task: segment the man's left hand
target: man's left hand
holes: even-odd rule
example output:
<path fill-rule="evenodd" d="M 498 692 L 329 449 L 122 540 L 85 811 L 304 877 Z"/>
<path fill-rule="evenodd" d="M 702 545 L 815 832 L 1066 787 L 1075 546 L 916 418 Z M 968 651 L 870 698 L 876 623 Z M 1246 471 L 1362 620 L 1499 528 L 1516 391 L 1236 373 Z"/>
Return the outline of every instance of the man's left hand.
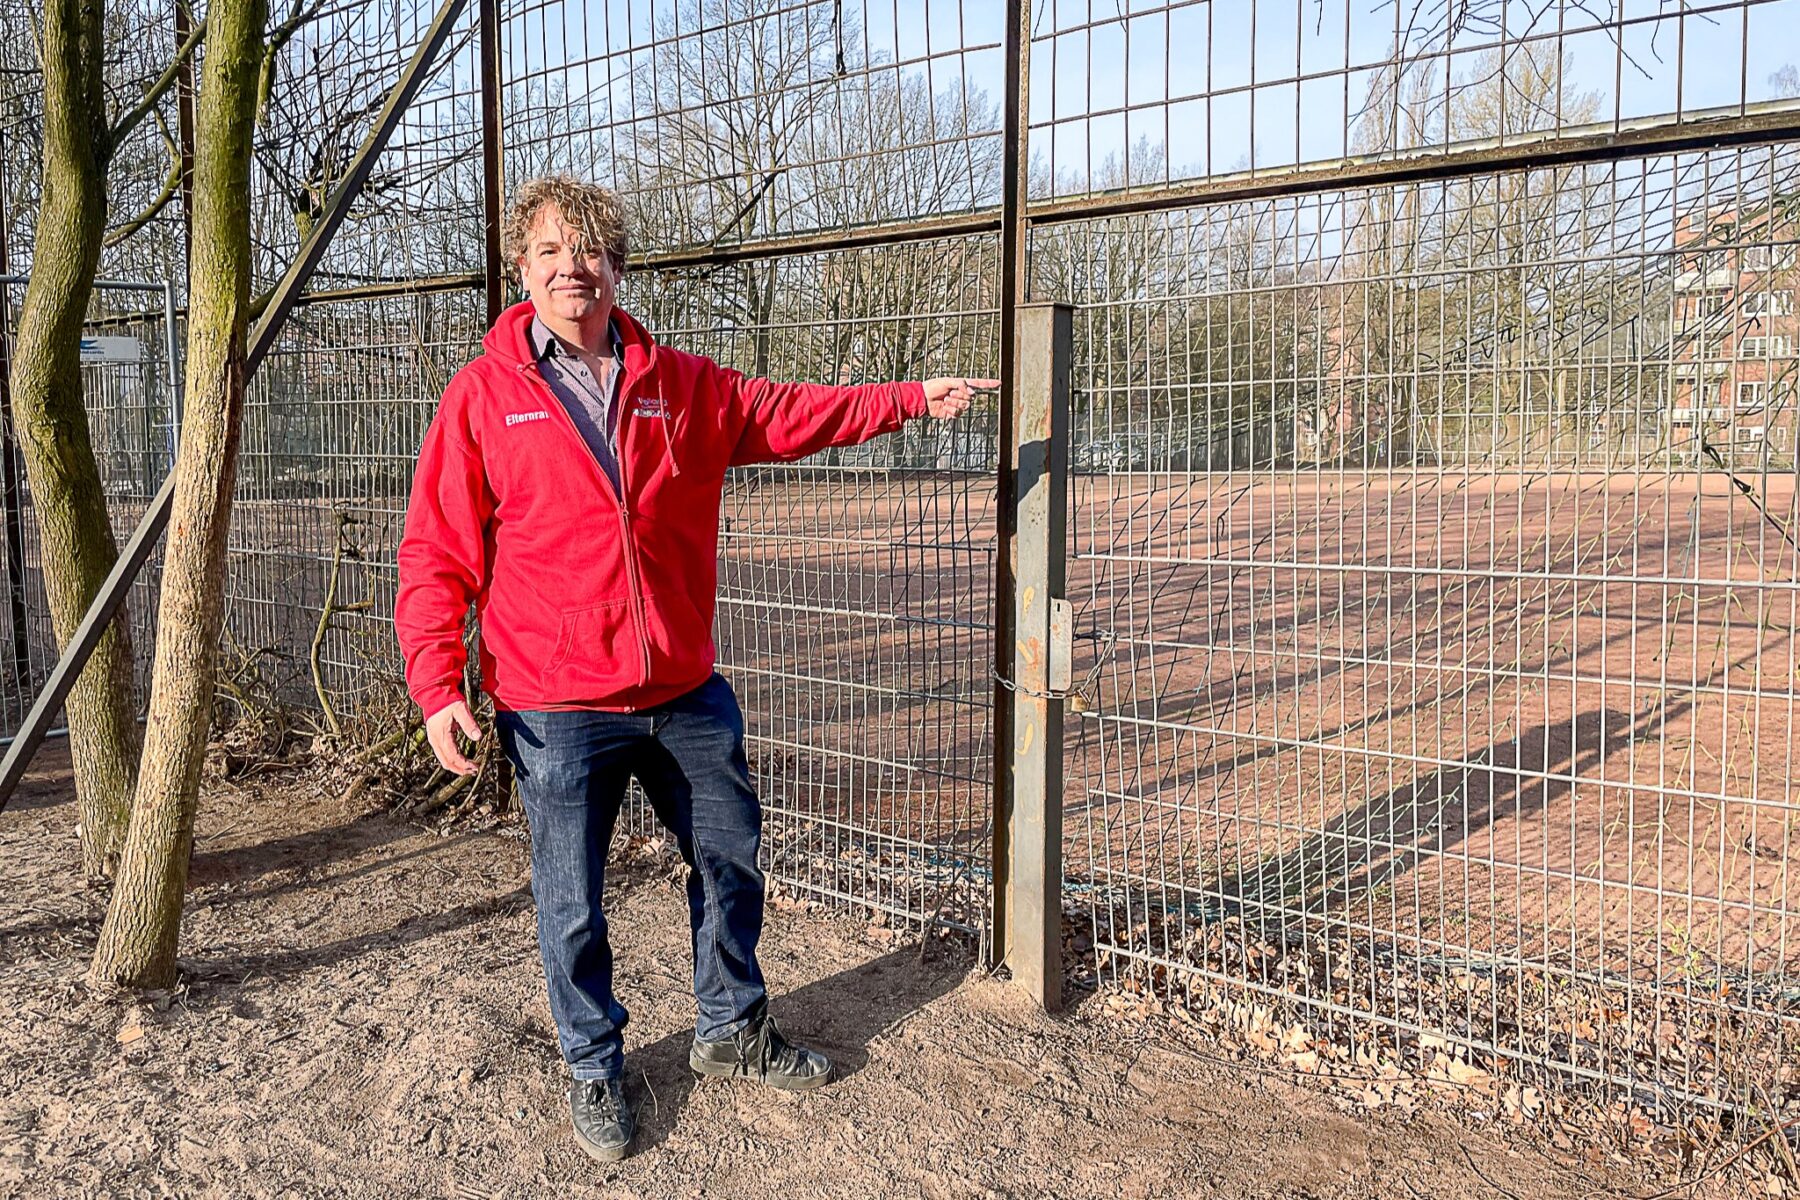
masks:
<path fill-rule="evenodd" d="M 958 377 L 940 377 L 924 381 L 923 386 L 929 415 L 940 420 L 956 419 L 969 407 L 975 391 L 999 388 L 999 380 Z"/>

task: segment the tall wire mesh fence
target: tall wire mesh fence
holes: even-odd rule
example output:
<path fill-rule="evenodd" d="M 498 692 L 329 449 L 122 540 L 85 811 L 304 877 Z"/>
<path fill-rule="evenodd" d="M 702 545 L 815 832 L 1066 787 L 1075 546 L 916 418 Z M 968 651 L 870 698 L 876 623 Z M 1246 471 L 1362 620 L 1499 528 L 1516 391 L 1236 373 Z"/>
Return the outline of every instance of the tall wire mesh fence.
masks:
<path fill-rule="evenodd" d="M 1783 402 L 1739 408 L 1734 426 L 1684 416 L 1694 335 L 1683 181 L 1728 174 L 1742 211 L 1760 208 L 1798 160 L 1787 150 L 1758 150 L 1486 177 L 1392 192 L 1326 193 L 1063 232 L 1097 257 L 1119 239 L 1152 264 L 1140 298 L 1080 294 L 1076 458 L 1107 467 L 1074 480 L 1072 579 L 1091 645 L 1111 650 L 1073 742 L 1069 866 L 1104 973 L 1116 978 L 1175 968 L 1317 1014 L 1348 1034 L 1350 1017 L 1415 1032 L 1450 1029 L 1480 1049 L 1699 1098 L 1741 1097 L 1791 1055 L 1793 982 L 1793 489 L 1791 360 L 1754 353 L 1726 370 L 1782 390 Z M 1586 221 L 1530 260 L 1482 270 L 1465 221 L 1513 222 L 1515 195 L 1578 196 Z M 1155 247 L 1192 238 L 1253 249 L 1242 270 L 1216 267 L 1191 279 Z M 1735 263 L 1771 235 L 1761 222 L 1708 240 Z M 1703 1028 L 1719 1053 L 1695 1058 L 1686 1033 Z M 1596 322 L 1569 330 L 1566 310 Z"/>
<path fill-rule="evenodd" d="M 462 288 L 421 295 L 309 302 L 294 315 L 260 373 L 246 406 L 238 490 L 234 501 L 227 583 L 229 700 L 254 707 L 271 702 L 352 713 L 374 701 L 393 702 L 399 662 L 391 624 L 397 575 L 394 561 L 419 444 L 449 378 L 479 351 L 483 317 L 480 293 Z"/>
<path fill-rule="evenodd" d="M 1313 1029 L 1288 1049 L 1374 1065 L 1397 1050 L 1475 1052 L 1491 1071 L 1601 1082 L 1666 1113 L 1690 1104 L 1784 1107 L 1796 1034 L 1793 745 L 1795 248 L 1793 143 L 1738 150 L 1458 172 L 1389 187 L 1269 186 L 1257 197 L 1039 229 L 1033 239 L 1034 287 L 1077 305 L 1070 530 L 1078 676 L 1093 680 L 1069 731 L 1066 868 L 1074 947 L 1091 973 L 1132 988 L 1171 988 L 1228 1025 Z M 1795 82 L 1753 42 L 1780 6 L 1738 5 L 1697 14 L 1549 6 L 1526 28 L 1524 6 L 1498 5 L 1435 41 L 1393 32 L 1394 56 L 1358 83 L 1356 6 L 1242 5 L 1252 52 L 1143 112 L 1169 129 L 1103 160 L 1077 138 L 1094 91 L 1034 111 L 1054 150 L 1074 138 L 1073 167 L 1043 163 L 1039 190 L 1050 195 L 1183 179 L 1164 154 L 1182 106 L 1204 109 L 1187 134 L 1216 138 L 1196 177 L 1252 195 L 1257 173 L 1348 154 L 1381 161 L 1430 149 L 1487 155 L 1508 144 L 1747 113 Z M 1126 36 L 1139 19 L 1057 11 L 1033 45 L 1039 58 Z M 1149 20 L 1222 21 L 1224 9 L 1168 7 Z M 1219 113 L 1238 156 L 1218 154 Z M 1726 54 L 1733 72 L 1692 68 Z M 1322 29 L 1328 57 L 1306 69 Z"/>
<path fill-rule="evenodd" d="M 94 291 L 83 332 L 81 376 L 90 442 L 116 539 L 127 538 L 173 463 L 178 418 L 178 392 L 171 357 L 176 327 L 172 296 L 163 286 L 104 283 Z M 9 414 L 0 455 L 0 547 L 4 552 L 5 605 L 10 636 L 0 647 L 0 728 L 9 733 L 18 726 L 56 661 L 58 649 L 45 584 L 41 534 L 32 509 L 31 492 Z M 134 644 L 140 683 L 147 686 L 151 659 L 147 631 L 157 595 L 157 572 L 152 569 L 135 582 L 126 603 L 127 618 L 139 634 Z M 0 277 L 0 364 L 8 368 L 24 284 L 19 277 Z"/>
<path fill-rule="evenodd" d="M 424 85 L 380 155 L 250 390 L 229 553 L 226 699 L 252 709 L 278 702 L 318 709 L 324 722 L 378 707 L 390 713 L 398 699 L 399 658 L 391 630 L 396 554 L 417 448 L 450 376 L 479 353 L 483 325 L 480 90 L 474 7 L 459 16 Z M 285 46 L 257 165 L 259 276 L 268 287 L 288 268 L 440 5 L 429 0 L 383 0 L 326 7 Z"/>
<path fill-rule="evenodd" d="M 612 182 L 632 204 L 632 263 L 621 301 L 664 340 L 758 374 L 844 382 L 995 371 L 1009 246 L 1026 252 L 1030 296 L 1076 305 L 1067 559 L 1077 647 L 1065 750 L 1065 965 L 1076 977 L 1304 1023 L 1326 1057 L 1457 1046 L 1497 1071 L 1544 1072 L 1657 1105 L 1794 1106 L 1795 980 L 1795 504 L 1797 67 L 1784 57 L 1797 0 L 1401 6 L 1370 0 L 1029 4 L 1021 40 L 998 4 L 507 1 L 494 10 L 506 179 L 561 170 Z M 997 775 L 993 669 L 1004 530 L 1001 414 L 990 404 L 956 426 L 915 427 L 867 447 L 732 474 L 725 499 L 716 644 L 744 702 L 774 876 L 811 895 L 913 922 L 988 927 Z M 470 11 L 256 385 L 232 542 L 230 668 L 287 696 L 354 706 L 392 687 L 392 556 L 413 454 L 445 379 L 476 351 L 484 322 L 479 11 Z M 289 44 L 257 189 L 263 276 L 283 269 L 434 6 L 387 0 L 333 7 Z M 1026 203 L 1007 223 L 1008 40 L 1031 81 L 1016 126 Z"/>

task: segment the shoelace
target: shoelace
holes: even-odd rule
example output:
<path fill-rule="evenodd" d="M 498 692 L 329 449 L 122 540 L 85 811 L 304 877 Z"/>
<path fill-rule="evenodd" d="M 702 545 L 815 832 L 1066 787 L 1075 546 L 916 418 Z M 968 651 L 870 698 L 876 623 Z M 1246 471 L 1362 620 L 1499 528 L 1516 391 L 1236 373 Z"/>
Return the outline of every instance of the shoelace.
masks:
<path fill-rule="evenodd" d="M 782 1074 L 798 1074 L 805 1061 L 803 1052 L 785 1039 L 772 1018 L 765 1018 L 760 1029 L 754 1032 L 747 1029 L 739 1035 L 738 1059 L 733 1072 L 749 1076 L 753 1067 L 757 1075 L 766 1076 L 772 1068 Z"/>
<path fill-rule="evenodd" d="M 613 1092 L 604 1081 L 584 1081 L 581 1099 L 584 1105 L 594 1110 L 596 1116 L 607 1121 L 616 1120 L 620 1114 L 620 1109 Z"/>

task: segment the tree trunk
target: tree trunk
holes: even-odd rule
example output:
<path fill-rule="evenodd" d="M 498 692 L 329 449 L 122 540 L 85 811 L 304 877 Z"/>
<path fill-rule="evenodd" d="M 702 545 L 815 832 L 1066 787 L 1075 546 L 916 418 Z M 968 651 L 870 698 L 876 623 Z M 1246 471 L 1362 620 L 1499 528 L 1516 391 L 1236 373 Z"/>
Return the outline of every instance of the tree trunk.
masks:
<path fill-rule="evenodd" d="M 99 260 L 107 215 L 106 176 L 109 142 L 103 95 L 103 5 L 79 0 L 53 0 L 45 8 L 43 31 L 44 88 L 43 189 L 29 280 L 14 349 L 11 384 L 14 418 L 41 537 L 44 579 L 57 643 L 65 647 L 116 559 L 116 545 L 90 440 L 79 361 L 79 340 Z M 133 659 L 126 617 L 122 614 L 107 631 L 66 701 L 85 869 L 90 873 L 112 875 L 123 839 L 139 749 L 133 694 Z"/>
<path fill-rule="evenodd" d="M 89 977 L 134 986 L 169 986 L 175 980 L 175 953 L 188 870 L 200 773 L 210 719 L 223 604 L 225 552 L 241 429 L 251 263 L 248 204 L 251 145 L 267 0 L 214 0 L 209 10 L 209 32 L 197 116 L 186 406 L 163 573 L 156 660 L 142 762 L 128 836 Z"/>

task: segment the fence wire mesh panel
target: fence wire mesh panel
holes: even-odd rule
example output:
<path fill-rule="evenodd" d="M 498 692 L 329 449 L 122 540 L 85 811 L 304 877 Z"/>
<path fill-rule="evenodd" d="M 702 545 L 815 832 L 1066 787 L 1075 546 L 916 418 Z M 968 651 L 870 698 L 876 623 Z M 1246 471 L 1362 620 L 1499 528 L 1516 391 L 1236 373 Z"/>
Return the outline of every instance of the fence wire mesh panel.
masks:
<path fill-rule="evenodd" d="M 313 302 L 297 310 L 261 371 L 246 406 L 241 462 L 231 530 L 222 687 L 228 703 L 255 707 L 274 701 L 348 713 L 368 706 L 396 712 L 400 663 L 392 626 L 398 542 L 419 445 L 450 376 L 478 354 L 484 315 L 480 290 L 466 287 L 432 294 Z"/>
<path fill-rule="evenodd" d="M 166 105 L 127 134 L 112 151 L 108 179 L 109 228 L 101 252 L 97 276 L 113 285 L 98 287 L 87 308 L 82 384 L 90 435 L 115 538 L 123 543 L 169 468 L 173 452 L 168 326 L 179 318 L 184 248 L 179 206 L 157 202 L 171 171 L 172 105 Z M 11 35 L 0 39 L 0 278 L 1 371 L 11 373 L 13 344 L 26 288 L 20 281 L 31 274 L 42 196 L 43 83 L 36 35 L 37 7 L 14 0 L 0 0 L 0 25 Z M 8 636 L 0 639 L 0 738 L 13 736 L 58 658 L 43 575 L 42 541 L 17 445 L 0 452 L 11 459 L 0 473 L 0 537 L 4 537 Z M 108 13 L 110 39 L 103 55 L 110 100 L 141 93 L 166 67 L 174 48 L 169 7 L 150 0 L 129 0 Z M 153 566 L 133 587 L 125 605 L 137 660 L 140 701 L 146 696 L 157 573 Z"/>
<path fill-rule="evenodd" d="M 999 114 L 976 75 L 1000 76 L 997 6 L 932 3 L 906 13 L 864 4 L 757 5 L 744 0 L 710 0 L 696 5 L 514 4 L 507 9 L 505 110 L 508 178 L 561 170 L 613 182 L 632 206 L 632 252 L 648 255 L 652 268 L 627 276 L 621 301 L 665 342 L 753 374 L 845 384 L 995 370 L 997 243 L 992 236 L 938 239 L 882 248 L 705 260 L 706 249 L 972 209 L 998 200 Z M 817 898 L 866 906 L 901 920 L 985 927 L 991 799 L 990 681 L 995 503 L 995 414 L 991 406 L 957 428 L 922 427 L 794 464 L 734 470 L 725 497 L 715 634 L 721 665 L 741 693 L 772 875 Z M 697 264 L 654 270 L 659 253 L 699 247 Z"/>
<path fill-rule="evenodd" d="M 175 316 L 163 286 L 112 284 L 95 289 L 83 331 L 81 380 L 89 437 L 115 539 L 124 542 L 172 466 L 176 432 L 170 355 Z M 12 459 L 0 471 L 0 539 L 9 638 L 0 647 L 0 737 L 13 735 L 59 656 L 44 576 L 43 541 L 19 447 L 10 439 L 1 451 Z M 157 574 L 152 568 L 135 581 L 124 610 L 133 632 L 140 699 L 147 698 Z M 0 323 L 5 324 L 0 367 L 6 370 L 25 284 L 0 279 Z"/>
<path fill-rule="evenodd" d="M 397 717 L 401 713 L 400 662 L 392 627 L 396 551 L 419 444 L 450 376 L 477 355 L 485 329 L 482 291 L 481 135 L 475 5 L 458 18 L 419 95 L 407 108 L 254 382 L 247 403 L 228 559 L 227 620 L 219 693 L 226 706 L 256 712 L 277 703 L 310 709 L 327 729 L 342 715 Z M 439 8 L 436 0 L 379 0 L 325 9 L 284 47 L 254 176 L 258 272 L 267 287 L 287 269 Z"/>
<path fill-rule="evenodd" d="M 1557 1074 L 1670 1110 L 1688 1104 L 1795 1105 L 1789 1069 L 1800 1033 L 1794 772 L 1796 587 L 1794 416 L 1795 148 L 1786 146 L 1519 171 L 1200 207 L 1040 232 L 1034 246 L 1035 285 L 1077 302 L 1070 579 L 1090 687 L 1070 730 L 1067 868 L 1080 948 L 1102 977 L 1138 988 L 1172 984 L 1210 1011 L 1310 1025 L 1327 1055 L 1476 1051 L 1494 1072 Z"/>
<path fill-rule="evenodd" d="M 610 181 L 632 203 L 634 248 L 650 252 L 738 243 L 969 211 L 999 202 L 1003 5 L 945 0 L 912 0 L 903 6 L 856 0 L 771 5 L 750 0 L 690 0 L 684 3 L 569 3 L 564 0 L 530 0 L 506 5 L 506 152 L 509 178 L 562 170 Z"/>
<path fill-rule="evenodd" d="M 373 125 L 390 91 L 438 13 L 442 0 L 362 0 L 322 8 L 282 46 L 258 142 L 253 233 L 258 249 L 257 272 L 267 287 L 291 264 Z M 403 116 L 315 271 L 309 289 L 315 292 L 388 284 L 412 286 L 425 279 L 482 269 L 481 150 L 476 3 L 465 4 L 424 86 Z"/>
<path fill-rule="evenodd" d="M 181 206 L 163 194 L 176 160 L 174 94 L 111 150 L 107 175 L 109 227 L 98 270 L 99 278 L 154 283 L 174 279 L 179 300 L 185 249 Z M 7 251 L 0 259 L 0 274 L 29 274 L 43 184 L 41 163 L 44 91 L 39 30 L 42 6 L 27 0 L 0 1 L 0 115 L 0 239 Z M 162 0 L 120 0 L 107 6 L 107 40 L 102 56 L 110 112 L 119 115 L 165 71 L 176 49 L 172 5 Z M 117 236 L 130 225 L 130 237 Z"/>
<path fill-rule="evenodd" d="M 231 534 L 220 694 L 225 705 L 264 711 L 272 702 L 351 711 L 372 697 L 397 695 L 400 664 L 392 633 L 393 557 L 419 440 L 449 376 L 477 353 L 482 329 L 481 139 L 473 4 L 459 18 L 423 90 L 408 108 L 313 276 L 310 289 L 250 389 Z M 440 6 L 436 0 L 362 0 L 356 3 L 296 8 L 271 20 L 274 55 L 257 139 L 250 200 L 258 289 L 266 293 L 294 260 Z M 173 459 L 165 394 L 139 396 L 119 383 L 120 367 L 87 368 L 100 387 L 87 411 L 120 538 L 134 526 Z M 112 162 L 110 198 L 120 223 L 149 208 L 176 156 L 174 91 Z M 133 301 L 162 321 L 162 278 L 183 291 L 181 207 L 166 198 L 143 228 L 105 256 L 132 276 L 158 279 L 153 298 Z M 36 98 L 17 85 L 5 96 L 7 128 L 20 132 L 1 155 L 9 242 L 27 245 L 37 201 L 34 170 L 19 176 L 18 145 L 35 146 Z M 173 5 L 127 5 L 127 19 L 144 45 L 123 41 L 113 76 L 124 95 L 162 71 L 173 45 Z M 0 720 L 10 732 L 55 658 L 46 616 L 30 617 L 31 686 L 0 699 Z M 104 291 L 95 300 L 94 332 L 139 337 L 153 366 L 164 361 L 161 325 L 141 331 L 120 315 L 121 298 Z M 128 602 L 145 679 L 154 638 L 153 566 Z M 35 523 L 26 515 L 27 575 L 37 572 Z M 41 582 L 27 598 L 29 612 L 41 615 Z M 22 287 L 9 295 L 14 320 Z"/>
<path fill-rule="evenodd" d="M 1800 95 L 1788 34 L 1797 15 L 1793 0 L 1724 0 L 1714 3 L 1665 3 L 1659 0 L 1462 0 L 1453 4 L 1396 4 L 1378 0 L 1250 0 L 1229 4 L 1177 0 L 1125 5 L 1109 0 L 1049 0 L 1033 5 L 1030 130 L 1036 195 L 1082 198 L 1101 192 L 1286 173 L 1307 166 L 1349 166 L 1397 156 L 1495 151 L 1652 126 L 1701 126 L 1719 117 L 1742 117 Z"/>

